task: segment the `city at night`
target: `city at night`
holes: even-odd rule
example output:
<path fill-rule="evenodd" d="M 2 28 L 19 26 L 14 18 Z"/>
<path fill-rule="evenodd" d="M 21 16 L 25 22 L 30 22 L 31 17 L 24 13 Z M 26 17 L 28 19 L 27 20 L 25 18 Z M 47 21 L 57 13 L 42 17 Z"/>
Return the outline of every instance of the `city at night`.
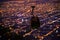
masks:
<path fill-rule="evenodd" d="M 60 0 L 0 0 L 0 40 L 60 40 Z"/>

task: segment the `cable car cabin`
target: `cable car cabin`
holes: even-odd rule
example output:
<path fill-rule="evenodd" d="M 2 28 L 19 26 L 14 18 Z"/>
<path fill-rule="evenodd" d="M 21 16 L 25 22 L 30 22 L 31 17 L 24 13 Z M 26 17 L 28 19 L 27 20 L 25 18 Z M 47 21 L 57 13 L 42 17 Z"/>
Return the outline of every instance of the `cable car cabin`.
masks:
<path fill-rule="evenodd" d="M 32 10 L 31 15 L 32 15 L 31 22 L 31 27 L 34 29 L 38 29 L 36 28 L 40 27 L 40 22 L 38 17 L 33 15 L 35 6 L 31 6 Z"/>
<path fill-rule="evenodd" d="M 34 29 L 38 29 L 36 28 L 40 27 L 40 22 L 38 17 L 37 16 L 33 16 L 31 19 L 31 27 Z"/>

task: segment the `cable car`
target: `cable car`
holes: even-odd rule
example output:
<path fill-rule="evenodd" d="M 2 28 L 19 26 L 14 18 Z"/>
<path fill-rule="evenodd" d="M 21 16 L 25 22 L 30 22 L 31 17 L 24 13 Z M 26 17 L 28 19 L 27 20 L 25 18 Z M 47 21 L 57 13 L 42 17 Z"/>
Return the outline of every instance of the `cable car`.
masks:
<path fill-rule="evenodd" d="M 31 21 L 31 27 L 34 29 L 38 29 L 36 28 L 40 27 L 40 22 L 38 16 L 35 16 L 33 15 L 34 11 L 33 13 L 35 6 L 31 6 L 32 8 L 31 16 L 32 14 Z"/>

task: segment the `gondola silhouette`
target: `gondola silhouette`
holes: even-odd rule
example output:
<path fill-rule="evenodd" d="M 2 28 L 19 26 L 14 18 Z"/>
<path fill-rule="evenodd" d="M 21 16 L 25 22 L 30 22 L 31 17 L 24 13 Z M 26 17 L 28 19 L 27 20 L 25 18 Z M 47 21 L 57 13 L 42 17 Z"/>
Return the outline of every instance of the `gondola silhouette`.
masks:
<path fill-rule="evenodd" d="M 32 15 L 31 20 L 31 28 L 36 29 L 40 26 L 40 22 L 38 16 L 36 15 L 35 17 L 34 14 L 33 15 L 35 6 L 31 6 L 32 10 L 31 15 Z"/>

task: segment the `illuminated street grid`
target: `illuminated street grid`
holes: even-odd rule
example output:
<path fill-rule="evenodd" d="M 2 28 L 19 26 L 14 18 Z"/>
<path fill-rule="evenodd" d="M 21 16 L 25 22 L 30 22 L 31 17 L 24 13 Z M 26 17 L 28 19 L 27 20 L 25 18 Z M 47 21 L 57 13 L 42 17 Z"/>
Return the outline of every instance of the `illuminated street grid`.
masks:
<path fill-rule="evenodd" d="M 24 1 L 9 1 L 9 2 L 4 2 L 3 5 L 1 5 L 1 7 L 0 7 L 0 15 L 1 17 L 0 17 L 1 20 L 0 20 L 0 25 L 4 26 L 4 28 L 9 28 L 9 29 L 12 34 L 14 31 L 16 34 L 19 34 L 20 32 L 24 32 L 25 34 L 23 34 L 23 37 L 27 36 L 27 35 L 33 35 L 35 38 L 38 38 L 39 40 L 43 40 L 47 36 L 54 32 L 53 31 L 57 30 L 59 28 L 59 24 L 57 22 L 59 22 L 60 18 L 59 15 L 60 15 L 60 10 L 56 10 L 55 6 L 54 6 L 54 3 L 52 4 L 47 2 L 47 3 L 40 3 L 40 4 L 38 4 L 34 2 L 29 2 L 29 0 L 28 0 L 28 2 L 25 3 Z M 36 6 L 35 10 L 34 10 L 34 15 L 37 15 L 39 17 L 41 23 L 42 23 L 38 29 L 32 29 L 32 28 L 30 28 L 30 25 L 32 25 L 30 24 L 30 18 L 31 18 L 31 6 Z M 56 22 L 57 24 L 55 24 Z M 31 30 L 29 31 L 29 30 Z M 29 3 L 28 3 L 29 2 Z M 28 30 L 28 31 L 27 31 Z M 49 40 L 49 39 L 48 40 Z"/>

